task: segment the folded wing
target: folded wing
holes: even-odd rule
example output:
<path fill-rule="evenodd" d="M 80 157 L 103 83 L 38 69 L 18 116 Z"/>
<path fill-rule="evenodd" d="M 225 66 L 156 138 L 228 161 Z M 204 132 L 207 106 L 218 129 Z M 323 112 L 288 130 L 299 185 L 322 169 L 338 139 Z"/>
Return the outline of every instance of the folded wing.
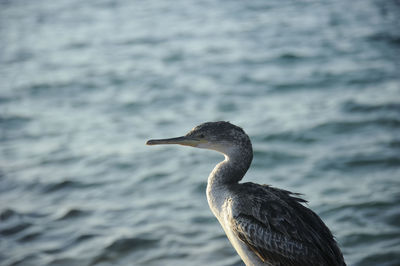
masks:
<path fill-rule="evenodd" d="M 264 185 L 260 185 L 251 183 L 245 183 L 240 185 L 245 187 L 240 189 L 240 194 L 237 194 L 238 199 L 233 202 L 231 213 L 230 225 L 235 235 L 249 247 L 262 261 L 277 265 L 345 265 L 342 255 L 331 233 L 319 217 L 309 209 L 302 205 L 305 201 L 296 194 L 283 190 Z M 252 202 L 252 207 L 248 208 L 243 204 Z M 241 193 L 246 190 L 248 193 Z"/>

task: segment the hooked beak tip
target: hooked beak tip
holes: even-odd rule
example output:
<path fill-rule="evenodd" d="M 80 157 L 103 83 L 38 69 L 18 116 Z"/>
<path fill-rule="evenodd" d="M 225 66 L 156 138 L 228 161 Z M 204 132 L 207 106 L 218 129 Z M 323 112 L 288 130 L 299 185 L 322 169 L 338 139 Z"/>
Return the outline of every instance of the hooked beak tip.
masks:
<path fill-rule="evenodd" d="M 146 143 L 146 145 L 155 145 L 156 143 L 152 140 L 148 140 Z"/>

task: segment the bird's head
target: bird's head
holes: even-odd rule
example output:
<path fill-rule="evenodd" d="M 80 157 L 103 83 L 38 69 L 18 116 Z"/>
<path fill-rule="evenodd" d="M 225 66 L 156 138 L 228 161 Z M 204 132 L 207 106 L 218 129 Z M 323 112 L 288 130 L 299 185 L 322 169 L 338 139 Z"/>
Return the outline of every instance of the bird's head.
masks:
<path fill-rule="evenodd" d="M 233 151 L 243 146 L 251 148 L 251 143 L 249 138 L 243 129 L 228 122 L 221 121 L 217 122 L 206 122 L 195 127 L 184 136 L 180 137 L 165 139 L 156 139 L 147 141 L 146 145 L 176 144 L 218 151 L 227 155 L 231 154 Z"/>

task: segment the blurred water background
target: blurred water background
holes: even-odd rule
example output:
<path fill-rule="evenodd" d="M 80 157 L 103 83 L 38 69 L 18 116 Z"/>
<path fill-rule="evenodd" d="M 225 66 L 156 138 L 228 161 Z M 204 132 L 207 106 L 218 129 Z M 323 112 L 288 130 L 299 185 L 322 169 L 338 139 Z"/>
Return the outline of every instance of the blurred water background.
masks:
<path fill-rule="evenodd" d="M 316 211 L 333 231 L 349 265 L 400 265 L 400 2 L 393 0 L 318 1 L 260 0 L 245 1 L 199 0 L 134 1 L 130 0 L 60 0 L 56 1 L 0 0 L 0 265 L 243 265 L 207 205 L 205 191 L 207 175 L 222 156 L 213 152 L 182 147 L 149 147 L 144 145 L 147 139 L 183 135 L 194 126 L 206 121 L 227 120 L 244 128 L 253 141 L 255 157 L 245 180 L 268 184 L 302 193 L 312 209 Z"/>

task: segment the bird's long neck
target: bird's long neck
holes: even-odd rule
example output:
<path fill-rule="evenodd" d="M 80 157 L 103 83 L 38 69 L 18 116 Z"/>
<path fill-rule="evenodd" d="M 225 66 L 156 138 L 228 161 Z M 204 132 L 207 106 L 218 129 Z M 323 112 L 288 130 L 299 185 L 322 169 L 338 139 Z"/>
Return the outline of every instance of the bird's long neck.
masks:
<path fill-rule="evenodd" d="M 252 159 L 252 152 L 235 151 L 230 154 L 225 154 L 225 160 L 216 165 L 212 172 L 210 174 L 208 178 L 208 184 L 219 185 L 226 185 L 238 183 L 244 176 L 250 166 Z"/>
<path fill-rule="evenodd" d="M 250 166 L 251 162 L 253 158 L 253 151 L 250 141 L 245 145 L 241 146 L 230 149 L 224 152 L 225 160 L 216 165 L 214 169 L 208 177 L 207 188 L 207 192 L 213 188 L 235 184 L 239 182 L 243 177 L 246 173 Z"/>
<path fill-rule="evenodd" d="M 228 151 L 224 152 L 225 160 L 216 165 L 212 172 L 210 174 L 208 178 L 207 187 L 207 195 L 208 201 L 215 214 L 215 207 L 219 208 L 222 195 L 227 189 L 230 185 L 237 184 L 244 176 L 250 166 L 253 157 L 253 153 L 250 141 L 249 144 L 242 147 L 229 149 Z"/>

